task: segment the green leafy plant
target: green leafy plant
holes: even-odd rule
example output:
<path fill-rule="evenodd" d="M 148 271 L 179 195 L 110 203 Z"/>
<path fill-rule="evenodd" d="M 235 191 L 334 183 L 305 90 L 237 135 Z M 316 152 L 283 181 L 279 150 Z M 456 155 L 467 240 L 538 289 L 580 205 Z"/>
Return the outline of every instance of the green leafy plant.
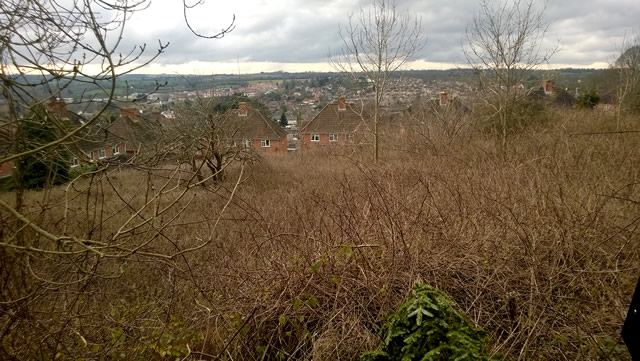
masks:
<path fill-rule="evenodd" d="M 67 151 L 62 148 L 53 147 L 51 149 L 30 154 L 20 158 L 16 165 L 21 175 L 19 179 L 25 189 L 35 189 L 42 188 L 48 185 L 57 185 L 65 183 L 69 178 L 69 155 Z M 61 122 L 55 119 L 55 115 L 45 110 L 42 106 L 38 105 L 33 107 L 19 128 L 19 136 L 21 143 L 20 151 L 30 150 L 56 140 L 58 130 L 56 126 L 61 126 Z"/>
<path fill-rule="evenodd" d="M 468 321 L 464 315 L 455 309 L 453 301 L 443 292 L 427 285 L 415 285 L 413 296 L 406 302 L 400 306 L 398 310 L 390 315 L 381 330 L 382 341 L 378 350 L 365 352 L 361 357 L 361 361 L 418 361 L 471 360 L 490 360 L 487 354 L 486 339 L 487 335 L 486 331 L 475 327 Z"/>
<path fill-rule="evenodd" d="M 597 89 L 591 89 L 584 92 L 577 97 L 576 103 L 578 107 L 588 109 L 592 109 L 596 107 L 600 102 L 600 96 Z"/>

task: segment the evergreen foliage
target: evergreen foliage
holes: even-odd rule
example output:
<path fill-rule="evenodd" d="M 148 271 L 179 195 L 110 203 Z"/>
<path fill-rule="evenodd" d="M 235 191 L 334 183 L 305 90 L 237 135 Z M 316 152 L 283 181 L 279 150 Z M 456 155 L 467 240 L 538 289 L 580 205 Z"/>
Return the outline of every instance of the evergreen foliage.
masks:
<path fill-rule="evenodd" d="M 391 314 L 381 330 L 382 341 L 379 350 L 366 352 L 361 356 L 361 361 L 419 361 L 472 360 L 489 360 L 486 344 L 486 331 L 475 327 L 468 321 L 464 315 L 455 309 L 453 301 L 443 292 L 427 285 L 415 285 L 414 294 L 408 301 L 401 305 L 395 313 Z"/>
<path fill-rule="evenodd" d="M 289 124 L 285 113 L 283 112 L 281 115 L 279 122 L 280 126 L 284 127 Z"/>
<path fill-rule="evenodd" d="M 16 165 L 21 176 L 24 189 L 33 189 L 42 188 L 49 185 L 57 185 L 65 183 L 69 178 L 69 160 L 70 156 L 68 152 L 58 147 L 53 147 L 40 152 L 30 154 L 19 159 Z M 55 141 L 57 137 L 53 119 L 51 119 L 54 115 L 48 112 L 40 106 L 35 106 L 30 112 L 20 127 L 22 146 L 23 150 L 33 149 L 39 146 Z"/>
<path fill-rule="evenodd" d="M 592 109 L 596 107 L 600 102 L 600 96 L 596 88 L 586 91 L 579 95 L 576 101 L 576 106 L 583 108 Z"/>

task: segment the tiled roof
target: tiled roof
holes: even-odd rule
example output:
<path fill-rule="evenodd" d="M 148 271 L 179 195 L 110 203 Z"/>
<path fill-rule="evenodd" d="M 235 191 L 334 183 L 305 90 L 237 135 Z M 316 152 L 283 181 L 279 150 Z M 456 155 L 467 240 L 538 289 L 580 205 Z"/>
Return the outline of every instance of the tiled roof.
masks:
<path fill-rule="evenodd" d="M 267 119 L 258 111 L 249 107 L 247 116 L 242 117 L 238 115 L 238 110 L 234 109 L 230 110 L 227 117 L 226 123 L 231 138 L 237 140 L 256 140 L 260 139 L 279 140 L 287 136 L 287 132 L 275 122 Z"/>
<path fill-rule="evenodd" d="M 572 95 L 567 91 L 563 89 L 558 92 L 558 93 L 552 103 L 558 106 L 570 107 L 574 104 L 576 100 L 574 96 Z"/>
<path fill-rule="evenodd" d="M 143 118 L 133 119 L 129 117 L 124 117 L 120 116 L 108 125 L 99 123 L 86 132 L 76 144 L 83 151 L 89 151 L 123 142 L 126 142 L 128 147 L 135 148 L 144 143 L 150 142 L 154 140 L 156 135 L 156 130 L 161 129 L 161 125 L 156 120 Z"/>
<path fill-rule="evenodd" d="M 360 106 L 352 103 L 348 103 L 345 110 L 339 111 L 337 102 L 327 105 L 306 125 L 300 131 L 301 134 L 312 134 L 351 133 L 358 131 L 364 125 L 364 119 L 367 119 L 367 115 L 363 113 Z"/>

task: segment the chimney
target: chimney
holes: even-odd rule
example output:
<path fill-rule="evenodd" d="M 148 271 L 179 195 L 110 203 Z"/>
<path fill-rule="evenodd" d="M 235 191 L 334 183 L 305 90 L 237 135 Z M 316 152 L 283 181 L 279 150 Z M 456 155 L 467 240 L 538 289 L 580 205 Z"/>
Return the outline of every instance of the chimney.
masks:
<path fill-rule="evenodd" d="M 62 118 L 67 118 L 68 114 L 67 113 L 67 104 L 61 99 L 56 99 L 53 96 L 47 104 L 47 110 L 56 114 Z"/>
<path fill-rule="evenodd" d="M 550 80 L 545 80 L 543 83 L 543 88 L 546 96 L 551 94 L 553 89 L 552 85 L 552 81 Z"/>
<path fill-rule="evenodd" d="M 135 107 L 124 107 L 122 108 L 121 109 L 121 116 L 124 117 L 128 117 L 132 120 L 136 120 L 138 119 L 138 115 L 137 110 Z"/>
<path fill-rule="evenodd" d="M 338 105 L 338 110 L 341 111 L 346 111 L 346 100 L 344 96 L 342 96 L 339 98 Z"/>
<path fill-rule="evenodd" d="M 238 105 L 238 116 L 241 117 L 246 117 L 247 115 L 247 103 L 245 102 L 240 102 Z"/>
<path fill-rule="evenodd" d="M 448 93 L 444 91 L 443 91 L 441 92 L 440 93 L 440 98 L 439 102 L 440 106 L 446 106 L 448 101 Z"/>

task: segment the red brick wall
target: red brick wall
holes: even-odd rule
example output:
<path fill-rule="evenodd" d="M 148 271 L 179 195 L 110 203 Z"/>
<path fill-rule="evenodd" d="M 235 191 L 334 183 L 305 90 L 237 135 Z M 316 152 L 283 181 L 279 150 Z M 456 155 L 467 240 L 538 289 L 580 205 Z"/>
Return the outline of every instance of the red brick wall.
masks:
<path fill-rule="evenodd" d="M 3 163 L 0 166 L 0 178 L 11 175 L 13 173 L 14 163 L 11 161 Z"/>
<path fill-rule="evenodd" d="M 267 153 L 287 153 L 287 141 L 285 136 L 282 140 L 270 140 L 270 147 L 262 147 L 261 140 L 253 140 L 251 145 L 253 149 L 259 150 L 263 151 Z"/>
<path fill-rule="evenodd" d="M 108 158 L 114 156 L 113 150 L 113 146 L 111 145 L 107 145 L 109 146 L 105 146 L 102 148 L 96 148 L 91 152 L 87 152 L 87 157 L 90 157 L 92 152 L 93 154 L 93 158 L 89 158 L 95 160 L 99 160 L 99 153 L 100 149 L 104 149 L 105 151 L 105 157 Z M 119 143 L 119 154 L 124 154 L 125 150 L 125 143 L 121 143 L 120 145 Z M 128 149 L 127 148 L 127 153 L 133 154 L 135 151 Z"/>
<path fill-rule="evenodd" d="M 303 144 L 303 148 L 308 149 L 312 149 L 315 147 L 335 145 L 353 144 L 346 134 L 338 134 L 338 141 L 329 141 L 329 134 L 320 134 L 319 141 L 311 141 L 311 134 L 303 134 L 302 136 Z"/>

